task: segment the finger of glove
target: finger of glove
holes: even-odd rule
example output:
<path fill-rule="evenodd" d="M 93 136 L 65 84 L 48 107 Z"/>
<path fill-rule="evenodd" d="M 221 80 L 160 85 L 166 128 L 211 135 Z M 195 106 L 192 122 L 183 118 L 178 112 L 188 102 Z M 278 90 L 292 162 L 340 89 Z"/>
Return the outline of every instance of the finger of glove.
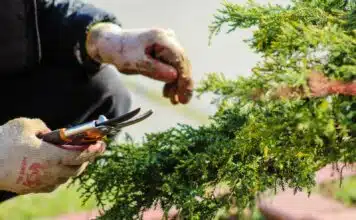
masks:
<path fill-rule="evenodd" d="M 14 135 L 22 145 L 27 146 L 30 154 L 34 157 L 38 157 L 39 160 L 44 160 L 56 162 L 57 164 L 59 160 L 65 164 L 73 165 L 77 165 L 87 161 L 91 160 L 104 151 L 106 146 L 104 142 L 97 142 L 97 144 L 89 146 L 88 148 L 83 151 L 72 151 L 59 148 L 61 147 L 43 141 L 37 137 L 37 134 L 49 129 L 42 120 L 39 119 L 21 118 L 11 120 L 7 124 L 12 132 L 19 132 L 19 134 L 14 134 Z"/>
<path fill-rule="evenodd" d="M 118 63 L 120 71 L 127 73 L 139 73 L 146 76 L 160 81 L 167 82 L 171 82 L 177 78 L 177 72 L 175 68 L 168 64 L 157 59 L 156 54 L 160 52 L 163 48 L 159 47 L 159 45 L 155 44 L 155 39 L 159 34 L 164 32 L 162 30 L 154 29 L 150 30 L 146 29 L 132 29 L 121 32 L 120 36 L 120 40 L 121 48 L 118 53 L 114 51 L 107 54 L 117 54 L 117 56 L 113 56 L 115 60 L 113 63 Z M 111 50 L 108 47 L 107 51 Z"/>
<path fill-rule="evenodd" d="M 165 48 L 158 44 L 154 43 L 149 45 L 149 46 L 145 48 L 145 53 L 146 57 L 143 61 L 139 62 L 138 67 L 142 73 L 142 74 L 154 79 L 168 83 L 173 81 L 177 79 L 178 73 L 176 69 L 167 62 L 163 62 L 165 61 L 159 58 L 160 54 L 165 50 Z"/>
<path fill-rule="evenodd" d="M 176 74 L 174 78 L 172 77 L 170 81 L 166 81 L 168 82 L 172 82 L 176 80 L 180 75 L 186 75 L 184 68 L 184 50 L 178 45 L 173 43 L 174 40 L 168 40 L 172 38 L 166 38 L 162 39 L 157 39 L 149 48 L 153 48 L 153 52 L 152 52 L 150 57 L 151 57 L 159 63 L 164 63 L 172 67 L 173 67 L 174 70 Z"/>
<path fill-rule="evenodd" d="M 165 84 L 163 91 L 163 96 L 170 99 L 171 103 L 174 105 L 178 104 L 179 103 L 179 99 L 178 99 L 176 83 L 169 83 Z"/>
<path fill-rule="evenodd" d="M 38 133 L 50 130 L 42 120 L 34 118 L 27 118 L 21 117 L 9 121 L 6 125 L 7 126 L 13 131 L 15 132 L 16 131 L 21 133 L 20 137 L 32 137 L 37 135 Z"/>
<path fill-rule="evenodd" d="M 106 146 L 104 142 L 99 141 L 95 144 L 91 145 L 86 149 L 82 151 L 74 151 L 63 149 L 59 146 L 54 145 L 44 142 L 42 142 L 42 144 L 41 148 L 46 149 L 39 152 L 40 153 L 42 158 L 46 158 L 51 164 L 55 163 L 63 165 L 80 165 L 86 162 L 95 160 L 95 158 L 101 155 L 105 150 Z"/>
<path fill-rule="evenodd" d="M 178 98 L 180 103 L 185 104 L 189 103 L 193 95 L 193 83 L 194 85 L 192 78 L 189 78 L 179 77 L 178 82 L 177 90 Z"/>
<path fill-rule="evenodd" d="M 178 80 L 177 93 L 179 98 L 179 102 L 183 104 L 186 104 L 191 100 L 193 92 L 193 85 L 194 85 L 191 75 L 192 77 L 192 69 L 190 61 L 183 53 L 183 58 L 181 64 L 181 70 L 179 73 Z"/>
<path fill-rule="evenodd" d="M 178 87 L 177 89 L 177 83 L 166 83 L 163 89 L 163 96 L 166 98 L 170 98 L 173 105 L 174 104 L 178 104 L 179 102 L 183 104 L 185 104 L 189 102 L 192 97 L 193 92 L 192 91 L 192 85 L 190 84 L 194 83 L 190 80 L 184 82 L 187 87 L 182 89 L 180 86 L 181 90 L 177 90 L 180 88 Z"/>
<path fill-rule="evenodd" d="M 177 78 L 177 73 L 175 69 L 171 66 L 154 59 L 149 55 L 144 54 L 138 58 L 132 59 L 132 61 L 128 61 L 119 67 L 119 70 L 124 73 L 129 74 L 136 74 L 138 73 L 153 79 L 160 81 L 166 82 L 170 82 L 175 79 Z M 120 63 L 118 62 L 112 62 L 115 63 Z"/>
<path fill-rule="evenodd" d="M 174 34 L 170 35 L 167 34 L 168 37 L 162 37 L 157 40 L 156 46 L 161 49 L 157 50 L 156 57 L 160 60 L 171 65 L 176 69 L 178 74 L 177 83 L 178 83 L 177 88 L 177 95 L 180 103 L 186 104 L 190 101 L 192 96 L 193 90 L 193 81 L 191 77 L 192 73 L 191 63 L 182 47 L 178 43 L 178 42 L 175 38 Z"/>
<path fill-rule="evenodd" d="M 181 75 L 187 77 L 191 75 L 191 73 L 187 67 L 189 67 L 189 61 L 185 52 L 183 48 L 178 41 L 173 31 L 169 29 L 168 30 L 160 29 L 153 29 L 147 32 L 148 38 L 147 36 L 148 40 L 147 44 L 153 46 L 154 50 L 154 58 L 162 62 L 174 67 L 178 74 L 178 78 Z"/>
<path fill-rule="evenodd" d="M 7 137 L 11 142 L 12 145 L 21 146 L 23 147 L 19 148 L 23 151 L 28 151 L 28 153 L 33 152 L 36 154 L 41 145 L 42 141 L 36 136 L 39 134 L 44 133 L 50 130 L 42 120 L 38 119 L 33 119 L 29 118 L 19 117 L 9 121 L 3 126 L 3 130 L 7 132 Z"/>

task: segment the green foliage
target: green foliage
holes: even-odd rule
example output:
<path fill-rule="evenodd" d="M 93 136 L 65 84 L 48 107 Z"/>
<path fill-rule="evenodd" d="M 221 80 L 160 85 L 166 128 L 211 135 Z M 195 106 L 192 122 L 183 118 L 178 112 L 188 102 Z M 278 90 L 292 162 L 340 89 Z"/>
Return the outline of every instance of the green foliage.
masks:
<path fill-rule="evenodd" d="M 335 193 L 335 198 L 338 200 L 342 201 L 345 205 L 350 206 L 355 206 L 356 202 L 356 190 L 355 185 L 356 187 L 355 180 L 356 179 L 347 179 L 343 184 L 343 188 L 338 188 L 338 189 Z"/>
<path fill-rule="evenodd" d="M 30 194 L 18 196 L 9 200 L 2 202 L 0 209 L 0 220 L 25 220 L 47 220 L 51 219 L 53 220 L 56 216 L 61 215 L 69 214 L 75 212 L 87 211 L 92 210 L 96 208 L 96 202 L 93 197 L 89 198 L 88 202 L 83 206 L 81 199 L 80 201 L 81 191 L 78 192 L 79 187 L 76 185 L 68 189 L 66 184 L 61 186 L 53 192 L 51 193 Z"/>
<path fill-rule="evenodd" d="M 254 208 L 256 196 L 261 192 L 278 187 L 293 187 L 296 191 L 304 189 L 310 192 L 314 184 L 314 172 L 326 164 L 338 161 L 347 163 L 355 161 L 356 156 L 355 139 L 355 97 L 335 95 L 322 98 L 295 99 L 291 100 L 282 99 L 276 100 L 269 97 L 269 92 L 283 85 L 303 88 L 307 92 L 306 74 L 312 69 L 323 71 L 328 77 L 348 81 L 354 80 L 356 71 L 356 21 L 354 1 L 334 0 L 295 0 L 287 7 L 269 5 L 265 6 L 250 2 L 246 5 L 241 5 L 225 2 L 210 28 L 212 36 L 220 32 L 224 24 L 230 25 L 229 32 L 241 28 L 257 27 L 252 39 L 247 40 L 252 48 L 263 56 L 263 61 L 254 67 L 252 76 L 230 80 L 225 79 L 223 74 L 212 73 L 202 82 L 197 90 L 200 95 L 211 92 L 217 95 L 216 102 L 219 108 L 215 115 L 211 116 L 209 124 L 196 128 L 181 124 L 164 132 L 148 134 L 142 144 L 129 139 L 124 143 L 111 145 L 110 150 L 89 167 L 85 174 L 76 179 L 83 182 L 84 196 L 95 195 L 100 205 L 109 208 L 102 218 L 113 219 L 131 219 L 142 210 L 158 203 L 167 211 L 173 206 L 177 207 L 184 219 L 211 219 L 221 210 L 228 210 L 235 205 L 240 212 L 246 207 Z M 218 197 L 212 192 L 221 184 L 227 185 L 230 191 L 228 195 Z M 266 91 L 262 99 L 252 99 L 257 90 Z"/>
<path fill-rule="evenodd" d="M 316 192 L 321 194 L 322 195 L 330 198 L 335 199 L 341 202 L 345 205 L 348 206 L 355 207 L 356 203 L 356 178 L 354 177 L 347 177 L 342 181 L 342 185 L 340 187 L 339 181 L 333 181 L 327 182 L 322 184 L 316 188 Z"/>

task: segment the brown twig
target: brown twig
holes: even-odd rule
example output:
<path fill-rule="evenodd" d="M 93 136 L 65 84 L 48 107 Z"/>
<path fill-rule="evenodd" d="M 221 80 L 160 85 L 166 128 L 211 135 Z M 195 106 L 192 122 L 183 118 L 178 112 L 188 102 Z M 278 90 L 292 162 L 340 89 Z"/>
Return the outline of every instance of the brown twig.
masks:
<path fill-rule="evenodd" d="M 332 80 L 330 79 L 320 72 L 313 71 L 308 75 L 307 82 L 310 91 L 309 95 L 305 89 L 301 87 L 293 87 L 283 86 L 279 87 L 270 93 L 270 98 L 274 100 L 277 99 L 285 99 L 319 97 L 325 97 L 329 95 L 335 95 L 356 96 L 356 82 L 345 82 L 337 80 Z M 260 89 L 256 89 L 252 95 L 252 99 L 256 100 L 260 99 L 268 93 Z"/>
<path fill-rule="evenodd" d="M 356 83 L 352 82 L 349 82 L 349 83 L 337 80 L 331 80 L 327 78 L 324 74 L 317 72 L 313 72 L 309 75 L 308 80 L 308 85 L 311 91 L 313 97 L 323 97 L 328 95 L 339 94 L 337 95 L 355 96 L 356 94 Z"/>

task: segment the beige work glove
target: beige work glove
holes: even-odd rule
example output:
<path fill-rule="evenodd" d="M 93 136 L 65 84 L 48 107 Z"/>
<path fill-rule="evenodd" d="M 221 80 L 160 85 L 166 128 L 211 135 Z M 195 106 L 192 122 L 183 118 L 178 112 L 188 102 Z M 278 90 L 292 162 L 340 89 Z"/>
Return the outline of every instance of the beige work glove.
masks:
<path fill-rule="evenodd" d="M 88 146 L 79 146 L 72 150 L 66 149 L 66 146 L 58 146 L 47 143 L 37 138 L 38 134 L 50 131 L 40 119 L 17 118 L 10 121 L 0 127 L 0 189 L 21 194 L 47 192 L 53 191 L 60 185 L 66 182 L 69 178 L 80 174 L 84 170 L 88 163 L 105 150 L 105 144 L 100 142 L 94 145 Z"/>
<path fill-rule="evenodd" d="M 98 23 L 90 28 L 87 35 L 86 48 L 90 57 L 98 62 L 113 64 L 120 72 L 128 74 L 141 74 L 156 80 L 162 81 L 166 83 L 163 92 L 164 97 L 169 98 L 173 104 L 186 104 L 190 101 L 193 91 L 193 81 L 191 75 L 191 67 L 190 62 L 184 50 L 177 40 L 173 31 L 169 30 L 156 28 L 138 29 L 122 29 L 117 25 L 109 23 Z"/>

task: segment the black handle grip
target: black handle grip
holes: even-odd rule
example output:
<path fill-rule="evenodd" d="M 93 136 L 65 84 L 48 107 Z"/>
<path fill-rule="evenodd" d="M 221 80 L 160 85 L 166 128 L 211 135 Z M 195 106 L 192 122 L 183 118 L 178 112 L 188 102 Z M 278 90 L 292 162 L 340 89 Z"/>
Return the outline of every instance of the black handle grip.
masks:
<path fill-rule="evenodd" d="M 48 133 L 38 136 L 43 140 L 52 144 L 61 145 L 66 144 L 68 143 L 64 140 L 62 140 L 61 135 L 61 130 L 59 129 L 52 131 Z"/>

